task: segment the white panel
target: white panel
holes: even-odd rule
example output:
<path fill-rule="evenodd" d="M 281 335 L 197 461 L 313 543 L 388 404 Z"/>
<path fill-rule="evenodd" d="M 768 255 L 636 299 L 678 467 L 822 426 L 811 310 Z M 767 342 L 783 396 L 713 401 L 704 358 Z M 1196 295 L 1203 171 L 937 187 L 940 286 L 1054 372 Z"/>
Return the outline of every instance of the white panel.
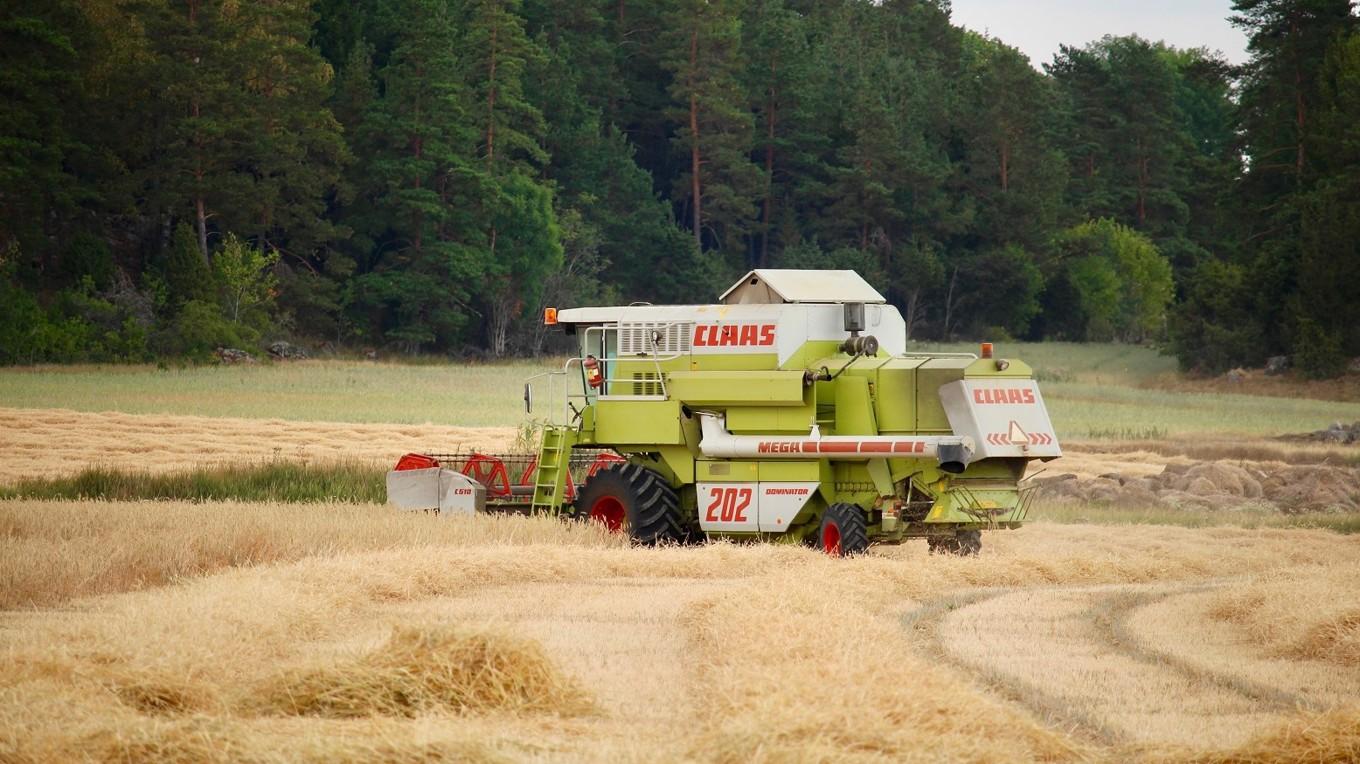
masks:
<path fill-rule="evenodd" d="M 452 470 L 437 467 L 417 470 L 388 471 L 386 478 L 388 504 L 404 510 L 439 510 L 441 515 L 471 514 L 483 509 L 485 504 L 485 488 L 470 478 Z"/>
<path fill-rule="evenodd" d="M 755 532 L 759 530 L 759 483 L 699 483 L 697 487 L 698 511 L 701 528 L 707 532 Z"/>
<path fill-rule="evenodd" d="M 478 482 L 458 472 L 446 469 L 441 471 L 441 498 L 439 507 L 441 516 L 450 516 L 454 514 L 472 514 L 485 509 L 486 488 Z"/>
<path fill-rule="evenodd" d="M 689 353 L 693 324 L 688 322 L 627 322 L 618 324 L 618 355 L 622 357 L 637 356 L 669 356 Z"/>
<path fill-rule="evenodd" d="M 819 482 L 763 482 L 759 484 L 759 527 L 762 532 L 785 532 L 798 514 L 818 489 Z"/>
<path fill-rule="evenodd" d="M 850 336 L 844 329 L 842 305 L 836 304 L 789 304 L 773 305 L 744 305 L 672 306 L 636 306 L 564 309 L 558 313 L 560 323 L 585 325 L 606 324 L 634 325 L 639 331 L 620 331 L 621 344 L 637 352 L 650 353 L 650 331 L 642 327 L 681 324 L 672 331 L 685 332 L 695 354 L 778 353 L 778 364 L 785 364 L 807 341 L 820 340 L 840 342 Z M 896 307 L 889 305 L 866 305 L 866 332 L 878 338 L 882 351 L 899 356 L 906 351 L 905 323 Z M 736 334 L 724 344 L 723 326 L 737 325 Z M 766 336 L 765 327 L 773 327 L 774 346 L 762 344 Z M 749 328 L 744 338 L 741 333 L 746 325 L 754 328 L 755 336 Z M 682 353 L 684 340 L 679 340 Z"/>
<path fill-rule="evenodd" d="M 1036 382 L 1030 379 L 966 379 L 946 384 L 940 388 L 939 395 L 955 434 L 974 438 L 975 459 L 993 457 L 1024 457 L 1045 458 L 1061 456 L 1061 449 Z"/>

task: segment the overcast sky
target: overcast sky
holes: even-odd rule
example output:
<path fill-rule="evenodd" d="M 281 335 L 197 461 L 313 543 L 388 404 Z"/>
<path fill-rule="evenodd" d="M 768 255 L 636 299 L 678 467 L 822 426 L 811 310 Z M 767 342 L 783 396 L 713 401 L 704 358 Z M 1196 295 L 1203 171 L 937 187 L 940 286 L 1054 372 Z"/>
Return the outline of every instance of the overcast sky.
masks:
<path fill-rule="evenodd" d="M 1051 61 L 1060 44 L 1082 46 L 1107 34 L 1118 35 L 1136 34 L 1153 41 L 1161 40 L 1180 48 L 1204 47 L 1222 52 L 1231 63 L 1242 63 L 1245 59 L 1246 37 L 1226 20 L 1231 13 L 1231 0 L 952 0 L 952 19 L 957 24 L 995 37 L 1027 54 L 1036 68 Z"/>

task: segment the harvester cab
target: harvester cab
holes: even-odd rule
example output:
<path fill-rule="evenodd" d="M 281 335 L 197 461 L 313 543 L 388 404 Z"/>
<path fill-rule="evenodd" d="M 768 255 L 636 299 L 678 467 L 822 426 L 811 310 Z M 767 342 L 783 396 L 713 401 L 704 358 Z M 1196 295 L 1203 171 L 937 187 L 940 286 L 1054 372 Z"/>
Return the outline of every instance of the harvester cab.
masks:
<path fill-rule="evenodd" d="M 837 555 L 861 553 L 872 543 L 925 538 L 934 552 L 975 553 L 984 529 L 1016 528 L 1025 520 L 1032 492 L 1020 487 L 1029 461 L 1055 459 L 1061 452 L 1031 368 L 1019 360 L 995 358 L 988 344 L 978 353 L 907 353 L 905 323 L 895 307 L 853 271 L 752 270 L 713 305 L 588 307 L 550 311 L 547 317 L 579 340 L 579 352 L 558 371 L 529 380 L 525 403 L 540 418 L 544 434 L 526 508 L 601 522 L 643 543 L 682 542 L 713 536 L 803 541 Z M 587 462 L 594 472 L 576 479 Z"/>

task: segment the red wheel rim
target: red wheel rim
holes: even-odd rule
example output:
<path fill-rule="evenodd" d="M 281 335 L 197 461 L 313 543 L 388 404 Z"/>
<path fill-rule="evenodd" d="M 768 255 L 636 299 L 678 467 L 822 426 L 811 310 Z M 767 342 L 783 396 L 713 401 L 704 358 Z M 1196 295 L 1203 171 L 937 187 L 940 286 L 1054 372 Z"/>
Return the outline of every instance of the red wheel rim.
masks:
<path fill-rule="evenodd" d="M 837 523 L 828 521 L 824 525 L 822 529 L 822 548 L 826 554 L 837 557 L 842 556 L 841 541 L 841 535 Z"/>
<path fill-rule="evenodd" d="M 591 519 L 604 525 L 612 532 L 617 532 L 622 529 L 626 518 L 626 512 L 623 505 L 617 498 L 610 496 L 602 496 L 595 501 L 591 507 L 589 514 Z"/>

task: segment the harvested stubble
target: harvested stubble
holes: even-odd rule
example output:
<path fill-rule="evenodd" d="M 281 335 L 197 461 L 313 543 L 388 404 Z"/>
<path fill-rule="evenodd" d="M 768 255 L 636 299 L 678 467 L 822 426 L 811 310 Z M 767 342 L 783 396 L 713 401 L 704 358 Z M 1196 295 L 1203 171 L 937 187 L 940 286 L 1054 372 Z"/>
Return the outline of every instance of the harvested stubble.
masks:
<path fill-rule="evenodd" d="M 379 520 L 401 527 L 403 519 L 374 507 L 374 524 L 354 517 L 349 549 L 384 548 L 375 552 L 339 552 L 333 535 L 320 554 L 289 564 L 230 571 L 153 590 L 70 603 L 62 611 L 9 613 L 0 640 L 0 760 L 98 759 L 196 761 L 511 759 L 658 761 L 876 761 L 903 760 L 1006 761 L 1196 757 L 1199 751 L 1102 747 L 1046 725 L 1041 714 L 934 655 L 904 617 L 976 588 L 1171 582 L 1360 562 L 1360 549 L 1349 539 L 1321 532 L 1046 526 L 989 535 L 982 558 L 930 557 L 920 545 L 882 549 L 863 559 L 832 561 L 808 549 L 769 545 L 638 550 L 554 521 L 408 518 L 448 535 L 367 540 Z M 491 701 L 465 702 L 440 679 L 471 634 L 473 663 L 496 663 L 483 648 L 505 645 L 506 686 L 537 689 L 491 692 Z M 1354 738 L 1322 716 L 1307 737 L 1310 754 L 1336 757 Z M 236 510 L 226 504 L 192 506 L 178 530 L 189 544 L 217 529 L 201 527 L 193 510 Z M 296 506 L 262 507 L 259 522 L 288 528 Z M 131 504 L 124 520 L 175 524 L 174 512 L 152 515 Z M 1286 727 L 1273 738 L 1302 750 L 1299 736 Z M 1159 701 L 1112 687 L 1129 705 Z M 393 687 L 415 694 L 413 702 L 394 699 Z"/>
<path fill-rule="evenodd" d="M 619 547 L 624 541 L 591 526 L 553 522 L 534 522 L 521 517 L 488 515 L 454 521 L 416 514 L 399 513 L 377 505 L 331 504 L 255 504 L 249 503 L 0 501 L 0 610 L 49 606 L 80 597 L 157 586 L 230 568 L 294 561 L 309 557 L 373 550 L 458 545 L 512 546 L 551 543 L 569 548 L 584 546 Z"/>
<path fill-rule="evenodd" d="M 69 410 L 0 408 L 0 486 L 24 479 L 69 475 L 89 467 L 142 471 L 173 472 L 198 467 L 278 460 L 324 463 L 345 462 L 387 467 L 408 450 L 445 453 L 472 447 L 495 451 L 509 450 L 517 436 L 514 427 L 456 427 L 427 424 L 400 425 L 286 421 L 279 419 L 241 419 L 194 416 L 78 412 Z"/>
<path fill-rule="evenodd" d="M 444 712 L 552 712 L 570 716 L 590 712 L 593 703 L 579 685 L 556 670 L 537 643 L 506 634 L 466 632 L 450 628 L 421 629 L 408 627 L 396 629 L 383 646 L 348 661 L 327 661 L 324 665 L 287 671 L 260 692 L 257 711 L 341 718 L 374 716 L 405 717 Z"/>
<path fill-rule="evenodd" d="M 1234 624 L 1245 630 L 1255 642 L 1277 657 L 1331 662 L 1343 666 L 1360 667 L 1360 598 L 1355 581 L 1356 569 L 1352 563 L 1269 574 L 1256 581 L 1235 585 L 1216 593 L 1208 613 L 1214 618 Z"/>

